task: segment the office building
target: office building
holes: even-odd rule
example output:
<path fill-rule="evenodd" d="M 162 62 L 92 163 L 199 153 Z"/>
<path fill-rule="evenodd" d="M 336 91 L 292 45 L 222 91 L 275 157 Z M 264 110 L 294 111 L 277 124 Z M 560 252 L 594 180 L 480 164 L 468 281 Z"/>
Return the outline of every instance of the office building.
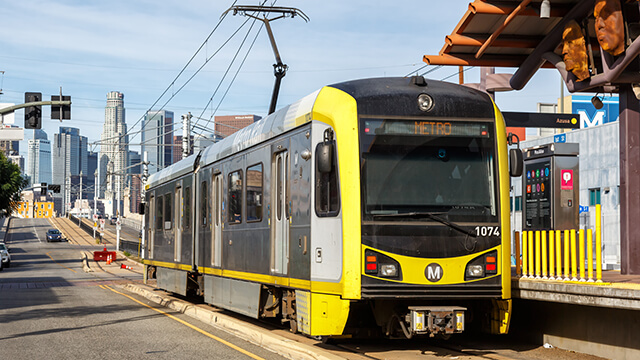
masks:
<path fill-rule="evenodd" d="M 141 132 L 141 150 L 143 155 L 147 151 L 149 164 L 148 168 L 150 174 L 154 173 L 172 164 L 173 162 L 173 128 L 174 116 L 173 112 L 162 110 L 153 110 L 146 113 L 143 120 Z"/>
<path fill-rule="evenodd" d="M 63 214 L 70 210 L 71 205 L 80 194 L 78 186 L 74 186 L 71 182 L 72 176 L 78 176 L 82 175 L 85 179 L 88 175 L 88 161 L 87 138 L 80 135 L 80 131 L 78 128 L 66 127 L 59 127 L 59 133 L 54 135 L 52 154 L 52 164 L 54 169 L 52 183 L 61 185 L 61 192 L 54 195 L 54 200 L 57 212 Z M 87 180 L 83 180 L 85 184 Z"/>
<path fill-rule="evenodd" d="M 215 116 L 215 131 L 216 135 L 223 138 L 228 136 L 247 126 L 248 126 L 261 119 L 261 117 L 256 115 L 229 115 L 227 116 Z"/>
<path fill-rule="evenodd" d="M 34 130 L 34 138 L 28 140 L 28 145 L 27 166 L 25 170 L 26 175 L 30 178 L 30 184 L 48 183 L 52 183 L 52 162 L 51 143 L 47 138 L 47 134 L 41 130 Z"/>
<path fill-rule="evenodd" d="M 107 93 L 107 105 L 105 108 L 105 120 L 101 137 L 101 141 L 100 172 L 100 192 L 105 199 L 113 199 L 114 205 L 121 204 L 124 194 L 126 183 L 125 169 L 128 165 L 128 157 L 129 151 L 128 147 L 129 139 L 125 117 L 124 94 L 115 91 Z M 114 214 L 122 212 L 122 206 L 120 205 L 120 209 L 115 208 L 111 211 L 107 211 Z"/>

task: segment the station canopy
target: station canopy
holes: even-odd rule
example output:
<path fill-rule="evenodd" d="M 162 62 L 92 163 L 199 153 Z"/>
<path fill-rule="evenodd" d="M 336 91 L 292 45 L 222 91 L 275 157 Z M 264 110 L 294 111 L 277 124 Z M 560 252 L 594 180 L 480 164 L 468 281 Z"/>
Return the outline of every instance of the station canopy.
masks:
<path fill-rule="evenodd" d="M 628 83 L 638 82 L 640 78 L 622 79 L 620 76 L 637 54 L 636 47 L 640 48 L 640 44 L 630 44 L 625 54 L 612 60 L 600 50 L 596 36 L 594 12 L 595 0 L 552 0 L 548 1 L 514 0 L 476 0 L 469 4 L 468 9 L 451 34 L 445 37 L 445 43 L 438 55 L 425 55 L 423 60 L 430 65 L 505 67 L 518 68 L 511 78 L 506 79 L 507 88 L 501 90 L 521 90 L 539 68 L 556 68 L 563 77 L 570 92 L 589 91 L 617 91 L 610 84 L 623 82 Z M 572 20 L 576 21 L 584 32 L 589 55 L 590 78 L 584 81 L 577 82 L 573 74 L 567 72 L 562 58 L 562 40 L 563 30 Z M 541 17 L 541 7 L 544 1 L 550 8 L 548 19 Z"/>

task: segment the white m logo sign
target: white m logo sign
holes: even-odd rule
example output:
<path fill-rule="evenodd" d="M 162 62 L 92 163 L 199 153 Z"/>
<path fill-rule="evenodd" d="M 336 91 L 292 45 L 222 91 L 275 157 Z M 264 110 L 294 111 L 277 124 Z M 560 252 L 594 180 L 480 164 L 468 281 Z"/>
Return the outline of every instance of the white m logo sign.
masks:
<path fill-rule="evenodd" d="M 439 264 L 435 263 L 431 263 L 426 267 L 425 271 L 425 275 L 427 279 L 431 282 L 435 282 L 440 281 L 443 275 L 443 270 L 441 266 Z"/>

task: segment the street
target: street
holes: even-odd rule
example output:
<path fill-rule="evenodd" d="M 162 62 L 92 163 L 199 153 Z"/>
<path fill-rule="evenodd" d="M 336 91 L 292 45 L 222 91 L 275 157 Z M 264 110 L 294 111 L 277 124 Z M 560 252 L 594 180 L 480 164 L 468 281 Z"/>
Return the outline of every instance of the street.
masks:
<path fill-rule="evenodd" d="M 145 356 L 162 359 L 193 359 L 214 358 L 237 359 L 282 359 L 275 354 L 176 312 L 168 310 L 119 288 L 119 284 L 142 280 L 141 276 L 132 272 L 126 275 L 98 271 L 83 273 L 79 247 L 66 242 L 47 243 L 44 235 L 51 226 L 46 219 L 13 219 L 6 243 L 10 249 L 13 261 L 11 267 L 0 273 L 0 354 L 2 359 L 32 359 L 37 356 L 52 359 L 84 358 L 89 359 L 120 358 L 138 358 Z"/>

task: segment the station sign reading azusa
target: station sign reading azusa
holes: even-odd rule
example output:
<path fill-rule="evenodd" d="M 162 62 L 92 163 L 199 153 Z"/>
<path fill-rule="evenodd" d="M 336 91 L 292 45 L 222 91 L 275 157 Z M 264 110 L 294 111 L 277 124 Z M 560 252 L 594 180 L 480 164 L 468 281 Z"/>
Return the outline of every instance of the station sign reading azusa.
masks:
<path fill-rule="evenodd" d="M 539 113 L 515 112 L 502 112 L 507 127 L 520 127 L 543 128 L 553 128 L 576 129 L 580 128 L 580 114 Z"/>

